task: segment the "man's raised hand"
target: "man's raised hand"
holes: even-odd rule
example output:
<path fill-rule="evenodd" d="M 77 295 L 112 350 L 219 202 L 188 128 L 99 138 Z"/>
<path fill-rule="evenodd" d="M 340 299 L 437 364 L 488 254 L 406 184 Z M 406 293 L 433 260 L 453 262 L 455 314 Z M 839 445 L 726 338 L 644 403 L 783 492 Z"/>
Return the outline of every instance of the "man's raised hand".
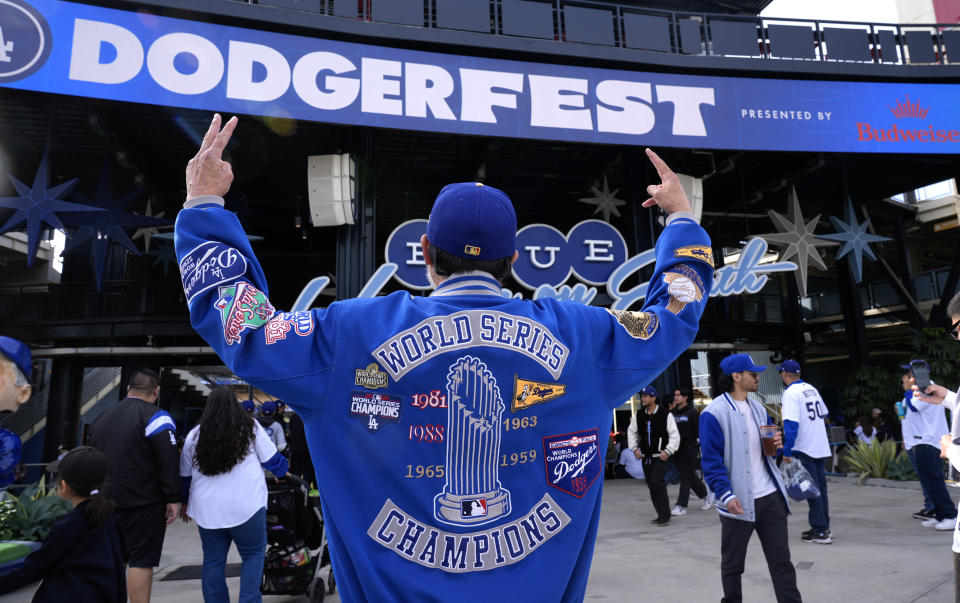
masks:
<path fill-rule="evenodd" d="M 669 215 L 679 211 L 692 212 L 690 203 L 682 187 L 678 177 L 652 149 L 646 147 L 645 152 L 656 169 L 661 180 L 661 184 L 647 186 L 647 192 L 651 197 L 642 203 L 643 208 L 657 205 Z"/>
<path fill-rule="evenodd" d="M 215 114 L 209 128 L 204 137 L 198 153 L 188 163 L 186 169 L 187 200 L 204 195 L 224 196 L 229 190 L 233 179 L 232 166 L 221 158 L 237 124 L 237 118 L 233 117 L 221 128 L 221 118 L 220 114 Z"/>

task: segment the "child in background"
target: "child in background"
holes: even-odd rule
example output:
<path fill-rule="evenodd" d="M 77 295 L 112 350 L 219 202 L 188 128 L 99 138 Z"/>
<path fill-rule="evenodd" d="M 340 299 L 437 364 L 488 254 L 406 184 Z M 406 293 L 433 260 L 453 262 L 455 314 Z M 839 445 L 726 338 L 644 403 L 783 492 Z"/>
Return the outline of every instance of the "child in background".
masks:
<path fill-rule="evenodd" d="M 95 448 L 79 447 L 64 456 L 52 470 L 57 473 L 57 494 L 73 505 L 73 510 L 55 524 L 40 548 L 29 555 L 22 566 L 0 574 L 0 594 L 11 592 L 38 580 L 43 581 L 31 600 L 35 603 L 63 603 L 67 601 L 94 601 L 106 603 L 123 602 L 127 599 L 124 570 L 118 533 L 111 516 L 113 504 L 100 493 L 107 472 L 107 460 L 104 454 Z"/>

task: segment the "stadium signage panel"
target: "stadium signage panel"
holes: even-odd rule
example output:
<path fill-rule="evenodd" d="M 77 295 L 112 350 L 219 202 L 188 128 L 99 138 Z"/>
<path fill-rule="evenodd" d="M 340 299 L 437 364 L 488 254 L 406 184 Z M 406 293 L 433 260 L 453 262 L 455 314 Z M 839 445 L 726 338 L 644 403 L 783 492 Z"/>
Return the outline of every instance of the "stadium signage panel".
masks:
<path fill-rule="evenodd" d="M 901 153 L 956 153 L 960 137 L 960 87 L 948 84 L 882 83 L 735 78 L 654 73 L 505 60 L 407 50 L 239 28 L 53 0 L 0 0 L 0 86 L 63 94 L 234 113 L 412 130 L 595 143 L 725 149 Z"/>
<path fill-rule="evenodd" d="M 539 299 L 548 297 L 591 304 L 602 286 L 611 300 L 610 307 L 617 310 L 639 309 L 645 298 L 649 282 L 628 286 L 643 269 L 655 263 L 655 249 L 648 249 L 628 258 L 624 238 L 613 225 L 597 220 L 587 220 L 574 225 L 566 235 L 549 225 L 535 224 L 525 226 L 518 231 L 517 245 L 520 255 L 512 270 L 513 279 L 531 291 L 530 298 Z M 407 289 L 424 291 L 430 289 L 420 239 L 426 232 L 427 220 L 415 219 L 397 226 L 388 238 L 385 248 L 385 263 L 378 267 L 357 297 L 376 297 L 393 277 Z M 769 274 L 795 271 L 798 265 L 789 261 L 766 262 L 767 244 L 761 237 L 747 241 L 736 263 L 715 269 L 710 297 L 759 293 L 767 283 Z M 309 282 L 301 292 L 291 311 L 309 310 L 317 297 L 331 282 L 330 277 L 320 276 Z M 523 297 L 522 293 L 503 288 L 504 297 Z M 579 281 L 572 285 L 566 284 L 572 275 Z"/>

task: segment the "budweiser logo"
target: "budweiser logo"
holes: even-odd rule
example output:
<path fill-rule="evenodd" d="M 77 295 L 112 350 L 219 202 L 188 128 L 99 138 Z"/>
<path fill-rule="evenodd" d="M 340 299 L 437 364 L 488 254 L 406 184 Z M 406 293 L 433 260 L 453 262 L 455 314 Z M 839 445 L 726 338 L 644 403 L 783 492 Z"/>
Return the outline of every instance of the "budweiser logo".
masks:
<path fill-rule="evenodd" d="M 905 95 L 905 102 L 898 99 L 894 107 L 887 107 L 893 114 L 893 115 L 899 119 L 910 117 L 924 119 L 927 115 L 929 108 L 921 108 L 919 102 L 911 102 L 908 96 Z"/>
<path fill-rule="evenodd" d="M 925 143 L 955 143 L 960 142 L 960 130 L 954 129 L 938 128 L 931 123 L 922 124 L 918 127 L 911 128 L 909 123 L 900 126 L 897 122 L 884 125 L 878 125 L 862 122 L 856 122 L 857 134 L 857 141 L 869 141 L 903 143 L 920 142 Z M 886 106 L 897 119 L 911 118 L 925 119 L 929 111 L 929 107 L 921 107 L 920 102 L 912 101 L 904 94 L 904 100 L 897 99 L 895 106 Z"/>

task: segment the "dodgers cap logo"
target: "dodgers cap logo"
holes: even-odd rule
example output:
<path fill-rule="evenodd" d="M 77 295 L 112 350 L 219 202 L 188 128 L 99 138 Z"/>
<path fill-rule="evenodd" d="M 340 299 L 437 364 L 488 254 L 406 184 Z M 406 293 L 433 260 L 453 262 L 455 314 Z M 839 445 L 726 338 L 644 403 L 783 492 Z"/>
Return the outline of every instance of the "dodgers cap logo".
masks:
<path fill-rule="evenodd" d="M 42 15 L 31 5 L 21 0 L 0 0 L 0 84 L 23 79 L 40 69 L 49 57 L 52 45 L 52 35 L 49 25 Z"/>

